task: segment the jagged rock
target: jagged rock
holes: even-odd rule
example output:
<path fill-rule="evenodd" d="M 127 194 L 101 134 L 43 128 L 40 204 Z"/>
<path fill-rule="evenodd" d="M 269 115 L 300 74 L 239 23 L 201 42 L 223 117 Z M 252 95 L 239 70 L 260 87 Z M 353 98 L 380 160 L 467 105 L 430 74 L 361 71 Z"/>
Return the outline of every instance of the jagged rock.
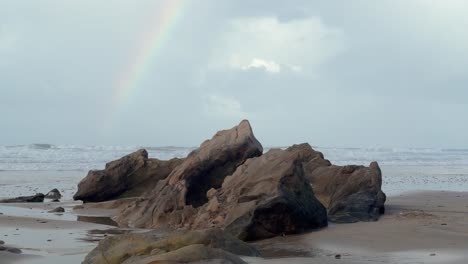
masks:
<path fill-rule="evenodd" d="M 113 237 L 109 237 L 99 242 L 98 246 L 86 256 L 82 264 L 109 264 L 132 263 L 150 263 L 154 261 L 182 262 L 184 263 L 222 257 L 228 260 L 238 260 L 232 254 L 251 256 L 260 256 L 259 252 L 252 246 L 241 241 L 218 229 L 211 229 L 207 230 L 203 230 L 184 232 L 178 232 L 168 235 L 160 230 L 137 234 L 127 234 Z M 231 262 L 234 263 L 243 263 L 241 262 Z"/>
<path fill-rule="evenodd" d="M 64 213 L 65 211 L 66 210 L 62 207 L 58 207 L 52 210 L 47 211 L 50 213 Z"/>
<path fill-rule="evenodd" d="M 22 196 L 10 199 L 8 199 L 0 200 L 0 203 L 19 203 L 38 202 L 43 202 L 44 200 L 45 195 L 41 193 L 37 193 L 36 195 L 32 196 Z"/>
<path fill-rule="evenodd" d="M 336 166 L 328 164 L 324 160 L 317 159 L 309 161 L 304 167 L 307 176 L 311 183 L 317 197 L 328 210 L 329 221 L 340 223 L 347 223 L 361 221 L 376 221 L 385 210 L 384 205 L 386 198 L 385 194 L 381 191 L 382 181 L 381 171 L 376 161 L 372 162 L 369 167 L 349 165 L 350 166 Z"/>
<path fill-rule="evenodd" d="M 131 206 L 122 211 L 117 221 L 131 226 L 152 228 L 159 227 L 182 227 L 188 224 L 188 220 L 196 213 L 198 208 L 208 201 L 205 193 L 212 188 L 216 189 L 220 187 L 225 177 L 233 173 L 237 167 L 248 159 L 262 154 L 263 148 L 254 135 L 248 121 L 244 120 L 237 126 L 231 129 L 218 132 L 212 139 L 206 141 L 197 149 L 191 152 L 185 160 L 177 167 L 171 173 L 165 180 L 159 182 L 155 189 L 144 199 L 136 202 Z"/>
<path fill-rule="evenodd" d="M 104 170 L 91 170 L 88 174 L 78 185 L 78 192 L 72 197 L 76 200 L 81 200 L 85 202 L 100 202 L 120 198 L 140 196 L 145 192 L 155 187 L 158 181 L 167 177 L 175 167 L 179 165 L 182 161 L 181 159 L 172 159 L 168 161 L 164 161 L 156 159 L 149 159 L 147 151 L 143 149 L 137 151 L 107 164 Z"/>
<path fill-rule="evenodd" d="M 312 189 L 308 181 L 304 176 L 302 165 L 305 161 L 312 159 L 316 154 L 308 144 L 294 146 L 286 150 L 273 149 L 259 157 L 249 159 L 230 176 L 226 177 L 222 186 L 214 195 L 212 190 L 207 194 L 212 197 L 207 204 L 200 210 L 195 218 L 192 228 L 201 228 L 209 226 L 224 228 L 233 235 L 243 240 L 256 240 L 286 234 L 300 233 L 304 231 L 327 226 L 327 217 L 326 210 L 323 206 L 315 197 Z"/>
<path fill-rule="evenodd" d="M 46 194 L 45 197 L 47 199 L 61 199 L 62 196 L 58 189 L 55 188 L 53 189 Z"/>

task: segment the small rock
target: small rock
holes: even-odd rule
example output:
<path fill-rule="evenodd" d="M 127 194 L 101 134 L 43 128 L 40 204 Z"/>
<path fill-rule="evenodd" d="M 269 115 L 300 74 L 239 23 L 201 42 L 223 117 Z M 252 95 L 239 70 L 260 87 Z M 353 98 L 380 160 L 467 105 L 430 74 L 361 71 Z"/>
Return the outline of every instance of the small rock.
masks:
<path fill-rule="evenodd" d="M 61 213 L 65 212 L 65 209 L 62 207 L 58 207 L 56 208 L 47 212 L 51 213 Z"/>
<path fill-rule="evenodd" d="M 22 253 L 22 251 L 20 249 L 16 248 L 7 248 L 6 252 L 7 251 L 11 253 L 18 254 Z"/>
<path fill-rule="evenodd" d="M 436 253 L 431 253 L 430 256 L 436 256 Z"/>
<path fill-rule="evenodd" d="M 54 188 L 45 195 L 45 198 L 50 199 L 60 199 L 62 196 L 58 189 Z"/>
<path fill-rule="evenodd" d="M 446 223 L 442 223 L 441 225 L 446 226 L 447 224 Z"/>
<path fill-rule="evenodd" d="M 335 257 L 335 259 L 341 259 L 341 254 L 336 254 Z"/>
<path fill-rule="evenodd" d="M 8 199 L 0 200 L 0 203 L 20 203 L 37 202 L 42 203 L 44 200 L 44 194 L 40 193 L 35 194 L 37 195 L 31 196 L 22 196 L 10 199 Z"/>
<path fill-rule="evenodd" d="M 4 245 L 6 243 L 4 241 L 0 240 L 0 245 Z"/>
<path fill-rule="evenodd" d="M 52 202 L 60 202 L 60 200 L 59 199 L 56 199 L 52 200 Z"/>

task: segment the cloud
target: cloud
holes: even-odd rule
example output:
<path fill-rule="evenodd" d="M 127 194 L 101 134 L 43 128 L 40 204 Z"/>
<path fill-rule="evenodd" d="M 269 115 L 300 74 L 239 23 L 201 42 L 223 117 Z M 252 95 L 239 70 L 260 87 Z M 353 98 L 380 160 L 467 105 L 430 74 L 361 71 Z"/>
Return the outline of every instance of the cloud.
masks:
<path fill-rule="evenodd" d="M 241 65 L 237 65 L 233 64 L 234 67 L 238 66 L 239 67 L 244 70 L 257 69 L 263 69 L 268 72 L 275 73 L 279 73 L 281 70 L 281 66 L 277 63 L 273 61 L 269 61 L 261 59 L 255 58 L 249 64 L 245 66 Z"/>
<path fill-rule="evenodd" d="M 219 95 L 210 95 L 206 97 L 204 106 L 205 114 L 211 117 L 229 118 L 240 119 L 244 118 L 248 115 L 242 109 L 242 105 L 236 98 Z"/>
<path fill-rule="evenodd" d="M 342 52 L 345 46 L 344 35 L 339 29 L 325 25 L 318 16 L 286 21 L 281 21 L 274 17 L 250 17 L 248 18 L 238 18 L 231 20 L 227 31 L 220 36 L 218 45 L 213 54 L 211 66 L 218 68 L 230 68 L 246 70 L 253 69 L 261 69 L 273 73 L 279 73 L 284 67 L 297 73 L 306 70 L 312 70 Z"/>
<path fill-rule="evenodd" d="M 12 30 L 8 29 L 6 25 L 1 25 L 0 23 L 0 53 L 5 52 L 9 52 L 13 50 L 17 41 L 17 37 L 15 33 Z"/>

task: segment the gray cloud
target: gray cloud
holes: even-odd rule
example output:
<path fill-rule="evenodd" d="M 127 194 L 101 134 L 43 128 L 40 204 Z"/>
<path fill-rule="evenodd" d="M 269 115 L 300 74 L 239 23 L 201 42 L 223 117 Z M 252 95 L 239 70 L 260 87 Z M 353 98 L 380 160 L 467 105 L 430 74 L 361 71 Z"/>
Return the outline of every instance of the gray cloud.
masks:
<path fill-rule="evenodd" d="M 115 105 L 111 97 L 119 83 L 132 68 L 133 60 L 154 29 L 155 17 L 167 1 L 7 1 L 0 2 L 0 129 L 2 133 L 0 144 L 21 144 L 34 142 L 96 144 L 195 145 L 219 129 L 233 126 L 242 118 L 250 118 L 260 140 L 267 145 L 281 145 L 307 141 L 315 145 L 340 146 L 391 146 L 466 147 L 468 80 L 465 70 L 468 65 L 468 5 L 461 1 L 346 1 L 339 4 L 328 1 L 187 1 L 183 16 L 167 36 L 165 44 L 144 68 L 137 84 L 121 104 Z"/>

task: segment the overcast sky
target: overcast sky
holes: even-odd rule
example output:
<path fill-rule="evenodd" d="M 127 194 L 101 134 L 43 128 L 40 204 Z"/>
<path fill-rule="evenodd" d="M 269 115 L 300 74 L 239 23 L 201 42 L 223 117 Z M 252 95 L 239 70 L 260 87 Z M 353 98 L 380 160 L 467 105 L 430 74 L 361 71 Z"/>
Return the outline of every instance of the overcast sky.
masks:
<path fill-rule="evenodd" d="M 37 143 L 175 146 L 195 146 L 218 130 L 235 126 L 241 119 L 249 119 L 259 140 L 266 146 L 306 142 L 320 146 L 342 146 L 435 147 L 468 148 L 468 15 L 468 2 L 461 0 L 322 1 L 244 0 L 160 1 L 87 0 L 83 1 L 43 0 L 1 0 L 0 5 L 0 145 Z M 173 19 L 160 48 L 141 69 L 137 82 L 129 82 L 126 96 L 116 103 L 115 92 L 121 82 L 132 71 L 134 61 L 150 42 L 168 4 L 177 7 L 178 19 Z"/>

